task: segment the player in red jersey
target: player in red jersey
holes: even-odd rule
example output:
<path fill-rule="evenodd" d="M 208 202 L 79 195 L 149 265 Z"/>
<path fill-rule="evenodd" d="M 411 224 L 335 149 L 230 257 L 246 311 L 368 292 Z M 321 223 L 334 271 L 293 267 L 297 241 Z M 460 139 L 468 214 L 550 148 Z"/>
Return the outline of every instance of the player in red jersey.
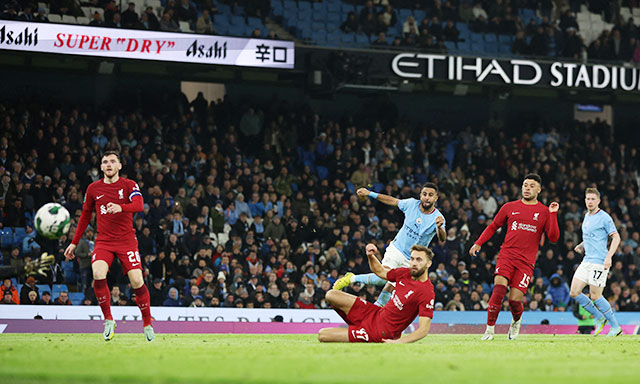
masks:
<path fill-rule="evenodd" d="M 410 268 L 399 268 L 388 270 L 383 267 L 376 256 L 378 251 L 375 245 L 369 243 L 366 248 L 366 252 L 371 270 L 379 277 L 387 281 L 396 282 L 396 286 L 391 298 L 383 308 L 355 296 L 335 289 L 326 293 L 326 300 L 348 324 L 348 328 L 325 328 L 320 330 L 318 336 L 319 342 L 367 342 L 408 343 L 417 341 L 423 338 L 428 334 L 433 316 L 433 312 L 435 295 L 433 286 L 428 278 L 428 269 L 432 263 L 433 253 L 429 248 L 419 245 L 414 245 L 411 249 Z M 414 319 L 419 315 L 419 328 L 407 336 L 400 337 L 403 331 Z"/>
<path fill-rule="evenodd" d="M 142 314 L 145 337 L 147 341 L 153 341 L 155 337 L 151 321 L 149 292 L 144 282 L 137 240 L 133 226 L 133 213 L 142 211 L 144 204 L 141 192 L 136 182 L 119 176 L 122 166 L 118 153 L 114 151 L 106 151 L 101 160 L 101 168 L 105 177 L 89 185 L 86 192 L 81 216 L 73 240 L 65 251 L 65 257 L 69 260 L 75 258 L 74 251 L 91 219 L 92 211 L 96 210 L 97 234 L 94 251 L 91 257 L 95 294 L 105 318 L 104 340 L 108 341 L 113 338 L 116 325 L 110 311 L 110 291 L 106 279 L 109 268 L 115 257 L 119 259 L 123 269 L 127 275 L 136 295 L 136 302 Z"/>
<path fill-rule="evenodd" d="M 508 338 L 512 340 L 517 338 L 520 328 L 523 309 L 522 299 L 531 280 L 541 237 L 544 231 L 552 243 L 557 242 L 560 234 L 557 221 L 558 203 L 553 201 L 548 208 L 536 200 L 541 190 L 541 177 L 536 174 L 530 174 L 525 177 L 522 187 L 522 199 L 504 204 L 493 220 L 470 249 L 471 256 L 476 256 L 484 243 L 488 241 L 497 230 L 507 223 L 507 231 L 504 242 L 501 248 L 494 273 L 494 288 L 489 302 L 487 328 L 481 340 L 492 340 L 494 335 L 494 327 L 508 286 L 512 288 L 509 294 L 509 302 L 513 318 L 509 331 Z"/>

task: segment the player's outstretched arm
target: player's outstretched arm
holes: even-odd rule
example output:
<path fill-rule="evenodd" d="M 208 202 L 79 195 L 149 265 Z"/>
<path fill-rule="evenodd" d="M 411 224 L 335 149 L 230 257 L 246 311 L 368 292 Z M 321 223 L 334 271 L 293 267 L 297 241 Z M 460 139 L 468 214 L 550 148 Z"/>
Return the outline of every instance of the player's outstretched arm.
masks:
<path fill-rule="evenodd" d="M 559 228 L 557 218 L 557 213 L 559 209 L 559 204 L 556 202 L 552 202 L 549 206 L 549 210 L 550 214 L 549 218 L 546 224 L 545 231 L 549 239 L 552 243 L 556 243 L 559 240 L 560 236 Z"/>
<path fill-rule="evenodd" d="M 398 206 L 399 199 L 388 195 L 380 194 L 370 191 L 365 188 L 359 188 L 356 193 L 360 198 L 370 197 L 379 201 L 387 205 Z"/>
<path fill-rule="evenodd" d="M 427 336 L 430 329 L 431 322 L 431 318 L 422 315 L 419 319 L 419 328 L 410 334 L 402 337 L 398 339 L 383 339 L 383 343 L 399 343 L 399 344 L 416 342 Z"/>
<path fill-rule="evenodd" d="M 373 244 L 367 244 L 366 249 L 366 253 L 369 263 L 370 268 L 372 272 L 382 279 L 387 280 L 387 274 L 388 270 L 384 268 L 376 256 L 378 252 L 377 247 Z"/>
<path fill-rule="evenodd" d="M 488 241 L 495 233 L 495 232 L 505 224 L 507 220 L 507 208 L 505 203 L 496 215 L 491 223 L 482 233 L 480 237 L 476 240 L 474 244 L 471 248 L 469 252 L 472 257 L 475 257 L 480 250 L 482 245 Z"/>

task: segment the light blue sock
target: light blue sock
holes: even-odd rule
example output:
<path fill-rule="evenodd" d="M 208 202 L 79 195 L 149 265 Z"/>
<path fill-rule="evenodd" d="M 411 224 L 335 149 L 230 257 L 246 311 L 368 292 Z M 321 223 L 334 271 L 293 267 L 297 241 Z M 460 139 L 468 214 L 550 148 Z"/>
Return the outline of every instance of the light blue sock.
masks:
<path fill-rule="evenodd" d="M 609 303 L 603 296 L 594 301 L 595 304 L 598 308 L 603 314 L 613 328 L 618 328 L 619 326 L 612 309 Z"/>
<path fill-rule="evenodd" d="M 392 295 L 392 293 L 385 290 L 382 290 L 382 291 L 379 295 L 377 300 L 376 300 L 375 304 L 383 308 L 390 299 Z"/>
<path fill-rule="evenodd" d="M 585 294 L 582 293 L 574 299 L 587 311 L 593 315 L 596 320 L 600 320 L 603 316 L 602 312 L 599 311 Z"/>
<path fill-rule="evenodd" d="M 379 286 L 384 286 L 387 282 L 386 280 L 382 279 L 373 273 L 368 273 L 370 274 L 355 275 L 351 277 L 351 283 L 356 283 L 356 282 L 364 284 Z"/>

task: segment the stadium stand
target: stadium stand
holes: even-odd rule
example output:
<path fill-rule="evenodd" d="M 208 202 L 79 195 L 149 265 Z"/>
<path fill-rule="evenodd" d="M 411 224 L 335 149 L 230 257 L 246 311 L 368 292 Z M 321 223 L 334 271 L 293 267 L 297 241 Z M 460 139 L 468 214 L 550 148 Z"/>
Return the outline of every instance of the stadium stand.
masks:
<path fill-rule="evenodd" d="M 121 150 L 124 166 L 123 175 L 138 181 L 144 194 L 145 210 L 135 216 L 134 224 L 154 305 L 163 305 L 169 287 L 178 286 L 186 306 L 192 303 L 194 285 L 207 306 L 327 308 L 324 295 L 338 276 L 348 271 L 360 273 L 369 271 L 363 252 L 366 241 L 382 245 L 393 237 L 403 221 L 398 211 L 370 201 L 361 201 L 353 194 L 357 187 L 371 184 L 374 190 L 400 197 L 417 196 L 421 184 L 428 180 L 437 182 L 442 190 L 438 206 L 447 219 L 448 236 L 446 242 L 431 244 L 436 255 L 432 277 L 440 310 L 485 310 L 500 236 L 487 243 L 478 258 L 470 259 L 468 249 L 502 204 L 517 197 L 522 175 L 534 170 L 543 176 L 542 202 L 561 201 L 561 240 L 556 244 L 544 243 L 526 304 L 529 310 L 563 311 L 568 307 L 567 285 L 580 258 L 571 251 L 578 241 L 585 186 L 595 183 L 604 193 L 601 207 L 612 214 L 623 240 L 615 257 L 605 296 L 621 311 L 638 309 L 632 298 L 640 288 L 640 233 L 633 223 L 640 221 L 639 166 L 638 148 L 628 145 L 603 122 L 540 125 L 534 134 L 514 134 L 498 118 L 457 131 L 437 131 L 414 121 L 410 130 L 399 130 L 395 122 L 358 125 L 350 117 L 318 116 L 309 107 L 296 107 L 278 102 L 240 106 L 228 100 L 209 103 L 202 99 L 189 105 L 184 95 L 173 96 L 170 107 L 134 110 L 123 104 L 99 111 L 64 103 L 4 101 L 0 103 L 0 158 L 6 170 L 0 181 L 0 216 L 3 264 L 19 264 L 43 249 L 55 250 L 58 263 L 40 284 L 66 284 L 73 304 L 94 302 L 86 254 L 64 263 L 62 253 L 69 241 L 68 235 L 54 242 L 30 235 L 34 209 L 51 200 L 65 205 L 77 221 L 86 185 L 99 178 L 99 154 L 107 147 Z M 119 285 L 126 303 L 132 292 L 116 263 L 109 277 L 111 285 Z M 372 301 L 377 294 L 375 287 L 352 286 L 351 292 Z M 95 239 L 85 236 L 88 250 Z M 52 292 L 61 292 L 64 288 L 53 285 Z M 313 295 L 300 294 L 307 288 Z"/>

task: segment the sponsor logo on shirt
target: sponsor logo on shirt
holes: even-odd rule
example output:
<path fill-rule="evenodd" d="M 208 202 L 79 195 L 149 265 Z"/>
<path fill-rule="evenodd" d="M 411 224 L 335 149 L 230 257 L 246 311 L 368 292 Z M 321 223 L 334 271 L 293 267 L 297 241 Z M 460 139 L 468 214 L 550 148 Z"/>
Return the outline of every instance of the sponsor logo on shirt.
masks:
<path fill-rule="evenodd" d="M 523 223 L 519 223 L 515 221 L 514 221 L 511 226 L 511 230 L 513 231 L 518 230 L 522 230 L 534 233 L 537 233 L 537 226 L 529 224 Z"/>
<path fill-rule="evenodd" d="M 429 309 L 434 309 L 434 299 L 430 299 L 432 300 L 430 302 L 426 304 L 426 308 Z"/>
<path fill-rule="evenodd" d="M 408 299 L 414 292 L 415 291 L 411 290 L 405 295 L 405 299 Z"/>

